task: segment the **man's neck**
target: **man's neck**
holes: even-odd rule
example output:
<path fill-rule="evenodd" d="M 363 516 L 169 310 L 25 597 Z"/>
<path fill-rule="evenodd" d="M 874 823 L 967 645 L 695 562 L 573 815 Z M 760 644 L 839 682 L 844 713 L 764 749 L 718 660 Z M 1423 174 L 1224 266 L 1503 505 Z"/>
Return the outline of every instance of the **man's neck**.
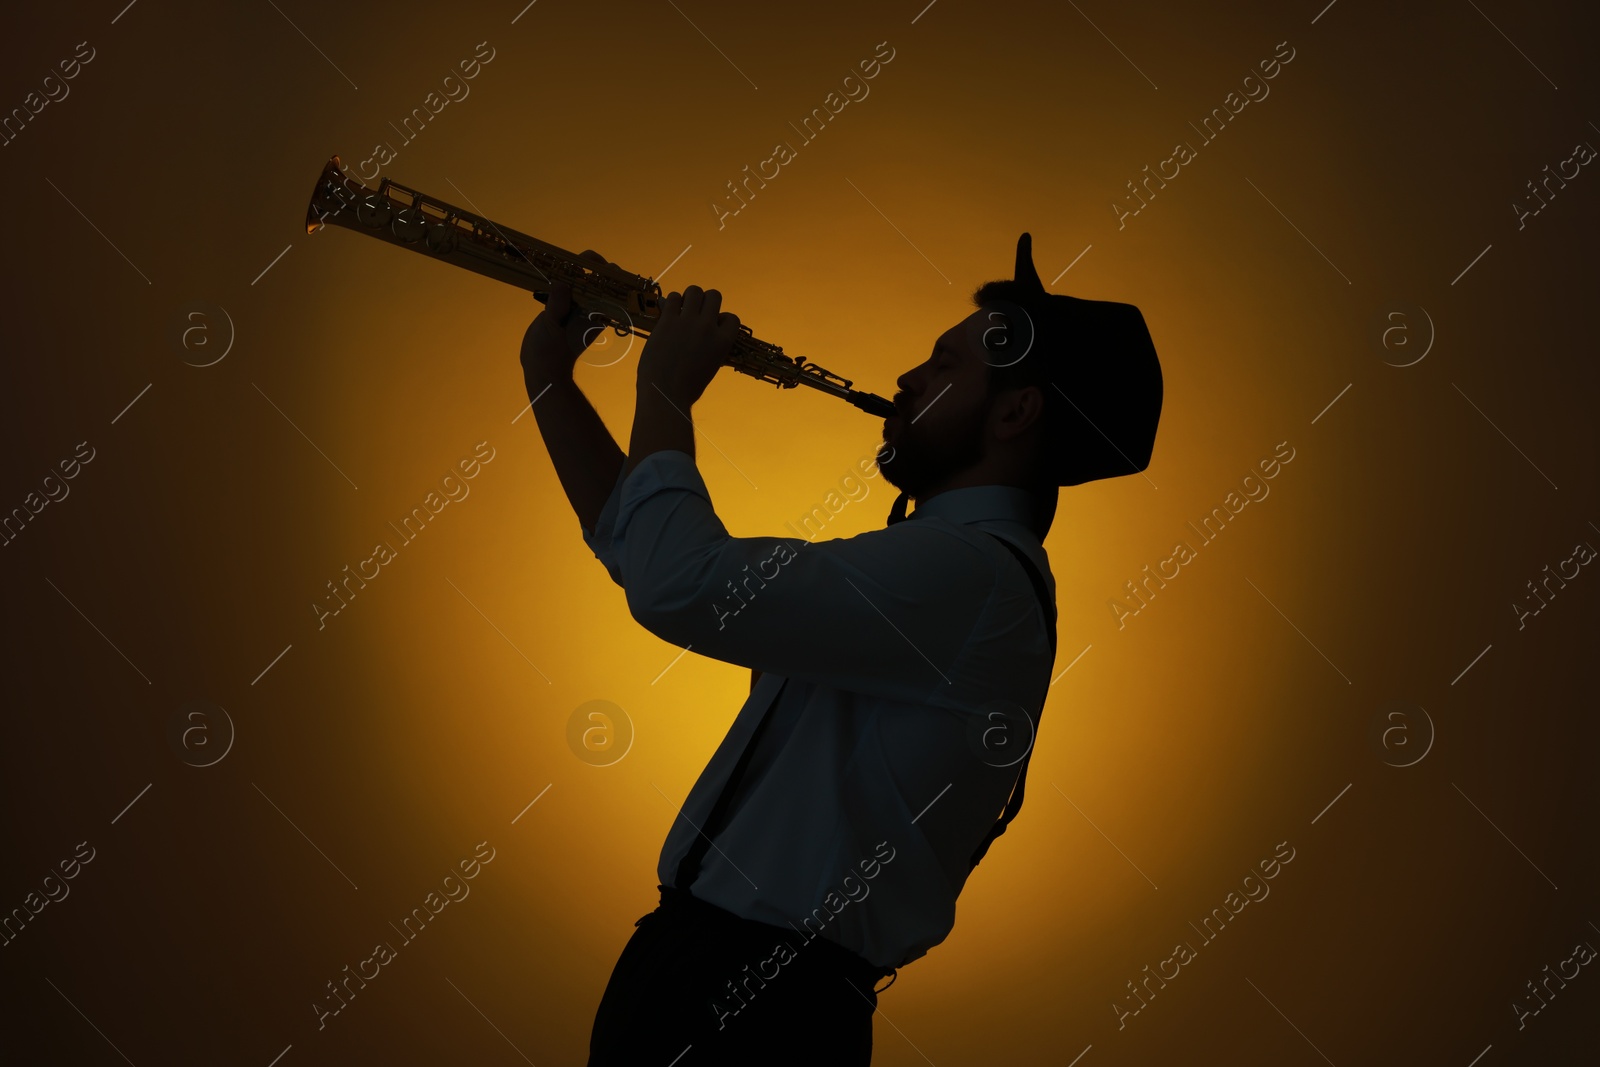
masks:
<path fill-rule="evenodd" d="M 985 472 L 966 471 L 949 479 L 920 495 L 908 495 L 909 501 L 917 508 L 925 506 L 927 502 L 941 494 L 952 490 L 977 486 L 998 485 L 1028 490 L 1028 487 L 997 478 Z M 1045 514 L 1035 514 L 1029 524 L 1042 543 L 1052 524 L 1056 509 L 1056 499 L 1053 495 L 1044 509 Z"/>
<path fill-rule="evenodd" d="M 1018 488 L 1023 488 L 1014 482 L 997 476 L 992 471 L 977 469 L 969 469 L 953 476 L 920 494 L 912 494 L 909 499 L 918 507 L 924 506 L 928 501 L 941 494 L 952 490 L 979 486 L 1000 485 Z"/>

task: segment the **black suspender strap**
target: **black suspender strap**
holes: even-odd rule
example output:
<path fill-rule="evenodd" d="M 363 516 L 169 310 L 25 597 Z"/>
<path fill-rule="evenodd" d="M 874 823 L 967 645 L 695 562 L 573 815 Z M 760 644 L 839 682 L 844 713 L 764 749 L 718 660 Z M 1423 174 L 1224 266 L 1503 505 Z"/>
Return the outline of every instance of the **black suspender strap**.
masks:
<path fill-rule="evenodd" d="M 1030 739 L 1030 749 L 1023 758 L 1014 788 L 1001 817 L 993 826 L 971 857 L 972 868 L 979 863 L 995 839 L 1003 834 L 1022 806 L 1027 769 L 1037 731 L 1037 719 L 1041 717 L 1049 685 L 1048 680 L 1039 703 L 1035 724 L 1035 737 Z M 1046 584 L 1039 570 L 1021 549 L 1011 542 L 991 533 L 993 537 L 1007 548 L 1018 560 L 1034 585 L 1046 623 L 1051 653 L 1051 663 L 1046 673 L 1053 668 L 1056 646 L 1056 612 L 1051 602 Z"/>
<path fill-rule="evenodd" d="M 712 838 L 722 827 L 733 799 L 737 794 L 747 766 L 765 729 L 772 719 L 774 708 L 786 683 L 786 678 L 754 729 L 748 742 L 690 849 L 679 863 L 673 882 L 675 889 L 688 890 L 698 875 Z M 997 535 L 990 534 L 1015 556 L 1032 582 L 1045 618 L 1051 652 L 1052 668 L 1056 647 L 1056 613 L 1050 599 L 1047 587 L 1039 570 L 1020 548 Z M 1016 782 L 1001 818 L 996 822 L 970 859 L 974 868 L 996 838 L 1003 834 L 1022 806 L 1027 769 L 1034 739 L 1030 739 L 1030 751 L 1023 757 Z M 1042 712 L 1045 698 L 1042 694 L 1038 708 Z M 1038 714 L 1034 723 L 1036 735 Z"/>
<path fill-rule="evenodd" d="M 710 847 L 712 836 L 720 830 L 727 816 L 727 811 L 738 791 L 746 768 L 765 729 L 772 719 L 775 707 L 789 679 L 785 678 L 755 727 L 746 745 L 706 820 L 689 851 L 680 862 L 673 880 L 674 888 L 687 891 L 698 875 L 702 861 Z"/>

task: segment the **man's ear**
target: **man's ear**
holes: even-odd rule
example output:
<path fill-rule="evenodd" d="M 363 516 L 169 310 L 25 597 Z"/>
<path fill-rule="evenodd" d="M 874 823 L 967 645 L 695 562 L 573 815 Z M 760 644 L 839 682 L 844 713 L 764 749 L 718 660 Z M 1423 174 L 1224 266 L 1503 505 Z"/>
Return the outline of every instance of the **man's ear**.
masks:
<path fill-rule="evenodd" d="M 996 430 L 1002 441 L 1022 436 L 1043 417 L 1044 399 L 1042 389 L 1036 385 L 1029 385 L 1018 388 L 1005 390 L 1002 395 L 999 425 Z"/>

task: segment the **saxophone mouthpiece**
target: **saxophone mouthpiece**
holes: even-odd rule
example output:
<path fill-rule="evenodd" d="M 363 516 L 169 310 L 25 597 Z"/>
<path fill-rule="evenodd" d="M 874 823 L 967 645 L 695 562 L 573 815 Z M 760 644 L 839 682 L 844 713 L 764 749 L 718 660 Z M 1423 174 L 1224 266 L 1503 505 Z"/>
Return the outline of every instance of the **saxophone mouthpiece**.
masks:
<path fill-rule="evenodd" d="M 892 401 L 875 394 L 853 391 L 847 396 L 850 403 L 869 413 L 879 417 L 886 418 L 895 414 L 896 410 Z"/>

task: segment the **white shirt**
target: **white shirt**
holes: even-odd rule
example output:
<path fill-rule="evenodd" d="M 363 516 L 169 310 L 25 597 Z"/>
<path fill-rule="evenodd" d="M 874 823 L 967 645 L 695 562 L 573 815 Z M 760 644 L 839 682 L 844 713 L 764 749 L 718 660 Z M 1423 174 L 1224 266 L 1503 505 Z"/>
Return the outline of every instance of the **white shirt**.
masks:
<path fill-rule="evenodd" d="M 827 937 L 880 967 L 898 967 L 920 957 L 948 935 L 974 850 L 1003 810 L 1039 716 L 1037 704 L 1052 668 L 1045 623 L 1031 579 L 988 530 L 1021 547 L 1055 591 L 1046 553 L 1027 523 L 1030 499 L 1023 489 L 992 484 L 945 491 L 916 508 L 913 520 L 846 538 L 809 542 L 799 537 L 730 537 L 692 458 L 680 450 L 649 454 L 612 492 L 586 542 L 624 591 L 632 617 L 665 641 L 763 673 L 686 799 L 664 842 L 658 865 L 660 883 L 669 886 L 764 711 L 773 716 L 747 766 L 742 787 L 703 861 L 692 895 L 746 918 Z M 1006 720 L 986 717 L 1002 705 L 1026 710 Z"/>

